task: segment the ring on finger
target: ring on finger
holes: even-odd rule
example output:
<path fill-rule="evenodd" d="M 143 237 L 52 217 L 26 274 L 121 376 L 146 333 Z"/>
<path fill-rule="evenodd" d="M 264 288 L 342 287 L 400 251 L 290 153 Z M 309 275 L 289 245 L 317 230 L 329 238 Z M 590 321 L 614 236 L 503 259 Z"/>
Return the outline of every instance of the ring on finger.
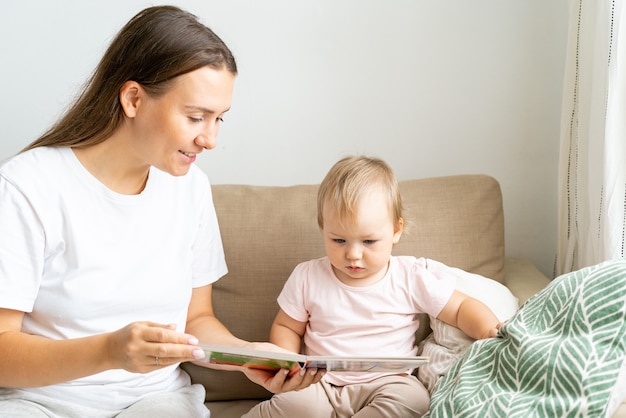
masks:
<path fill-rule="evenodd" d="M 160 366 L 159 358 L 157 355 L 155 358 L 155 362 L 156 366 Z"/>

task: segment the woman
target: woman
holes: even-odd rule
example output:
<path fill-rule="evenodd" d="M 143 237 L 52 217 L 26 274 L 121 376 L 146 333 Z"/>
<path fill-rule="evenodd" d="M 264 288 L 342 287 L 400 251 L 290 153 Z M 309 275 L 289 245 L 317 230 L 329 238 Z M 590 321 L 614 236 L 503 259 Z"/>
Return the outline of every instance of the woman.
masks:
<path fill-rule="evenodd" d="M 212 284 L 227 272 L 208 179 L 193 163 L 201 151 L 214 148 L 220 123 L 230 106 L 237 63 L 225 44 L 191 14 L 171 6 L 146 8 L 127 23 L 110 45 L 81 96 L 55 126 L 20 153 L 0 166 L 0 377 L 0 416 L 108 417 L 155 416 L 207 416 L 203 387 L 193 384 L 177 364 L 204 358 L 199 342 L 267 349 L 278 349 L 263 343 L 250 343 L 234 337 L 212 313 Z M 288 376 L 287 370 L 275 375 L 245 369 L 251 380 L 276 393 L 303 388 L 320 380 L 320 375 Z"/>

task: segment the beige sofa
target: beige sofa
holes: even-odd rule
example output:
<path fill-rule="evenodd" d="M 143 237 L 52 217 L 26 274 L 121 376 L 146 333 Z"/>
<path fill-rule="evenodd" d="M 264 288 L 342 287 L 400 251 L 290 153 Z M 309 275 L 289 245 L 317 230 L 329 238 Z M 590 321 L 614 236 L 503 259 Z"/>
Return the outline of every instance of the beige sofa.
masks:
<path fill-rule="evenodd" d="M 272 320 L 277 310 L 276 298 L 283 284 L 297 263 L 325 255 L 316 219 L 316 185 L 302 185 L 287 187 L 274 187 L 235 185 L 213 185 L 213 193 L 230 273 L 214 285 L 214 303 L 216 314 L 235 335 L 251 341 L 267 341 Z M 395 250 L 396 255 L 407 254 L 427 257 L 504 283 L 522 302 L 548 284 L 549 280 L 529 260 L 505 258 L 504 217 L 500 187 L 495 179 L 483 174 L 445 177 L 402 181 L 401 186 L 408 226 Z M 183 368 L 190 374 L 194 382 L 204 384 L 207 391 L 206 404 L 216 418 L 239 417 L 253 405 L 271 395 L 262 388 L 250 382 L 242 373 L 211 370 L 191 364 L 183 364 Z M 429 331 L 427 316 L 416 338 L 422 339 Z"/>

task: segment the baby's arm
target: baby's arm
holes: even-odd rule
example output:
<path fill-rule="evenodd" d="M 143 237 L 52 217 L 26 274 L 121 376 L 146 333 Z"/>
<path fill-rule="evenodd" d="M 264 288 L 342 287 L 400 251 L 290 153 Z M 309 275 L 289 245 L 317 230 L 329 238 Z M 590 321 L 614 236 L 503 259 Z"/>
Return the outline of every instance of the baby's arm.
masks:
<path fill-rule="evenodd" d="M 275 318 L 270 331 L 270 341 L 278 346 L 293 352 L 299 353 L 301 346 L 301 340 L 304 334 L 306 327 L 306 322 L 301 322 L 292 318 L 281 309 L 280 309 Z"/>
<path fill-rule="evenodd" d="M 491 310 L 484 304 L 478 300 L 455 290 L 450 299 L 438 316 L 437 319 L 460 329 L 469 336 L 475 339 L 481 339 L 493 337 L 497 335 L 498 330 L 502 324 Z"/>

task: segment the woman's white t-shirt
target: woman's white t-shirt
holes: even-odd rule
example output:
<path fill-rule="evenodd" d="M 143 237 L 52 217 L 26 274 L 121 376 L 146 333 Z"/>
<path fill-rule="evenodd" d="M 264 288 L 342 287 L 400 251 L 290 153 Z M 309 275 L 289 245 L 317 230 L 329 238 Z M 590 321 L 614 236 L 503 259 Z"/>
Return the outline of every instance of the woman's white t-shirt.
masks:
<path fill-rule="evenodd" d="M 17 155 L 0 166 L 0 307 L 26 312 L 21 331 L 53 339 L 77 338 L 114 331 L 136 321 L 150 321 L 166 324 L 174 323 L 183 332 L 192 289 L 213 283 L 227 272 L 220 234 L 208 180 L 198 167 L 192 166 L 187 176 L 175 177 L 151 167 L 145 190 L 140 195 L 121 195 L 108 189 L 84 168 L 71 149 L 41 147 Z M 189 384 L 189 377 L 175 365 L 147 374 L 130 373 L 123 370 L 112 370 L 60 384 L 24 390 L 89 406 L 98 405 L 121 409 L 135 402 L 144 395 L 174 390 Z"/>

